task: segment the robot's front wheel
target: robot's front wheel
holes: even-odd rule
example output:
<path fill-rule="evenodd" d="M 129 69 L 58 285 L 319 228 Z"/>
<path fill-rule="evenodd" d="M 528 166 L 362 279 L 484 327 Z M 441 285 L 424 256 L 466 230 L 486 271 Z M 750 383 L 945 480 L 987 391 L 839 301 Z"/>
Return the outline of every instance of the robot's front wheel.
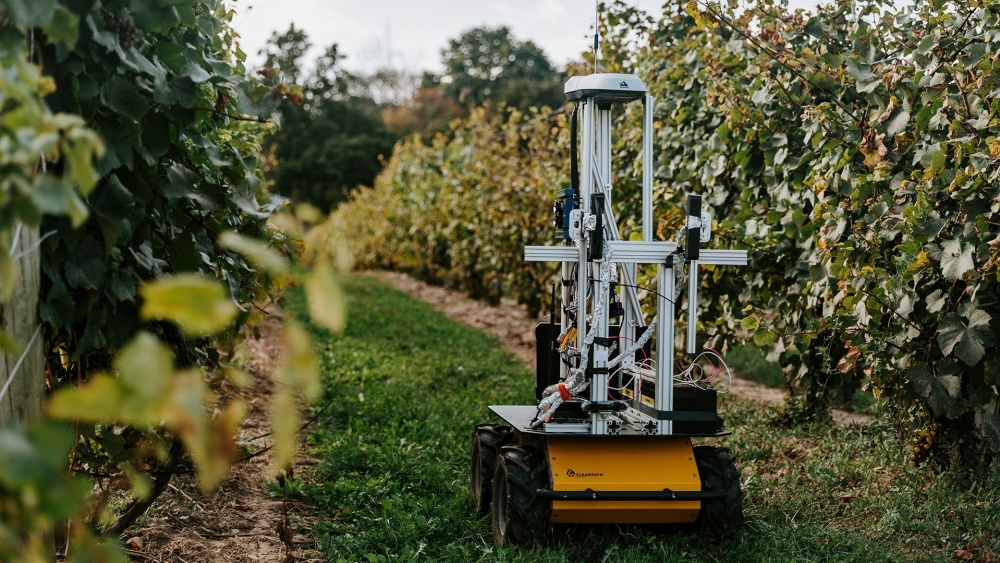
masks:
<path fill-rule="evenodd" d="M 704 501 L 696 524 L 702 533 L 713 539 L 722 540 L 735 534 L 744 524 L 744 517 L 742 507 L 744 495 L 740 485 L 740 473 L 735 464 L 735 458 L 729 449 L 709 446 L 696 446 L 693 451 L 704 491 L 725 491 L 725 497 Z"/>
<path fill-rule="evenodd" d="M 552 502 L 536 496 L 536 490 L 549 488 L 547 460 L 543 453 L 533 447 L 520 444 L 513 444 L 501 447 L 494 471 L 492 489 L 493 500 L 491 509 L 494 540 L 498 546 L 513 544 L 527 544 L 543 539 L 547 531 Z"/>

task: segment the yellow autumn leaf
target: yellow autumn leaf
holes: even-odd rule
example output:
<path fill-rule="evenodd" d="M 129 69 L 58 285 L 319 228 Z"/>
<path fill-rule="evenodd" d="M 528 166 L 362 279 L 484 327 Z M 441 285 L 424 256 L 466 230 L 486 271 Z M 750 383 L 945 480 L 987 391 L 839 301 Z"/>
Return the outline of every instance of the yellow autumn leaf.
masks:
<path fill-rule="evenodd" d="M 150 333 L 142 332 L 131 341 L 119 354 L 115 360 L 114 365 L 118 373 L 118 380 L 123 392 L 123 400 L 121 416 L 131 422 L 144 422 L 150 418 L 150 414 L 164 398 L 164 393 L 169 385 L 174 366 L 174 358 L 171 351 Z"/>
<path fill-rule="evenodd" d="M 56 92 L 57 89 L 55 80 L 50 76 L 41 76 L 38 80 L 38 93 L 42 98 Z"/>
<path fill-rule="evenodd" d="M 176 276 L 166 277 L 144 284 L 139 290 L 144 300 L 140 315 L 146 320 L 168 320 L 176 322 L 187 335 L 192 336 L 217 332 L 229 325 L 238 312 L 238 308 L 221 283 L 196 274 L 181 274 Z"/>
<path fill-rule="evenodd" d="M 299 420 L 299 414 L 292 392 L 286 387 L 281 387 L 273 397 L 271 404 L 272 433 L 274 440 L 275 474 L 276 474 L 288 467 L 294 456 L 296 449 Z"/>
<path fill-rule="evenodd" d="M 256 265 L 272 273 L 282 273 L 287 272 L 289 266 L 286 258 L 266 246 L 262 241 L 247 237 L 231 231 L 227 231 L 221 234 L 218 239 L 219 244 L 242 255 Z"/>
<path fill-rule="evenodd" d="M 988 148 L 990 152 L 991 159 L 995 160 L 1000 158 L 1000 142 L 996 138 L 991 136 L 986 139 Z"/>
<path fill-rule="evenodd" d="M 123 469 L 130 483 L 132 493 L 135 497 L 143 500 L 148 499 L 152 492 L 153 486 L 152 480 L 148 474 L 138 471 L 131 462 L 125 462 Z"/>
<path fill-rule="evenodd" d="M 48 413 L 52 418 L 78 420 L 95 423 L 106 422 L 113 422 L 109 415 L 119 412 L 123 397 L 121 386 L 115 378 L 106 374 L 99 374 L 92 377 L 84 384 L 76 387 L 64 387 L 58 390 L 49 400 L 47 406 Z"/>
<path fill-rule="evenodd" d="M 295 213 L 296 217 L 303 222 L 309 224 L 318 224 L 325 218 L 323 214 L 319 209 L 312 205 L 307 203 L 303 203 L 296 206 Z"/>
<path fill-rule="evenodd" d="M 919 269 L 924 267 L 930 264 L 930 259 L 928 253 L 925 251 L 920 251 L 917 256 L 916 261 L 910 266 L 909 270 L 911 271 Z"/>
<path fill-rule="evenodd" d="M 204 490 L 213 489 L 227 473 L 232 464 L 238 457 L 240 450 L 235 439 L 246 413 L 245 405 L 240 401 L 233 401 L 224 406 L 220 413 L 209 421 L 207 440 L 207 456 L 202 464 L 197 467 L 200 487 Z"/>
<path fill-rule="evenodd" d="M 175 373 L 171 379 L 169 388 L 165 392 L 165 396 L 157 414 L 171 432 L 179 436 L 194 462 L 198 472 L 200 486 L 204 489 L 208 489 L 215 485 L 226 471 L 219 472 L 213 458 L 209 436 L 209 426 L 205 411 L 207 396 L 207 386 L 200 370 L 191 369 Z"/>
<path fill-rule="evenodd" d="M 303 327 L 296 323 L 290 321 L 285 328 L 283 339 L 285 354 L 282 362 L 275 371 L 275 378 L 285 385 L 297 390 L 309 399 L 317 398 L 322 389 L 317 366 L 317 357 L 308 333 Z"/>
<path fill-rule="evenodd" d="M 322 264 L 316 266 L 307 276 L 305 282 L 305 291 L 308 302 L 310 316 L 314 322 L 336 334 L 343 332 L 345 321 L 345 297 L 331 270 L 328 266 Z"/>

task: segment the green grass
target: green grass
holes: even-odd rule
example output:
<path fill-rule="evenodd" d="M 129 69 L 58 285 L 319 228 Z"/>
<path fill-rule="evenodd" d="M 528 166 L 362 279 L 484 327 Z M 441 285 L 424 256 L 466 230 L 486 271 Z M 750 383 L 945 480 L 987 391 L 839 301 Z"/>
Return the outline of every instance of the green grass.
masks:
<path fill-rule="evenodd" d="M 447 319 L 424 304 L 366 278 L 350 277 L 343 280 L 350 304 L 346 334 L 330 340 L 320 351 L 327 399 L 335 400 L 307 440 L 312 453 L 321 460 L 314 475 L 296 484 L 293 492 L 317 505 L 323 514 L 314 531 L 330 562 L 411 559 L 445 561 L 891 561 L 953 560 L 955 550 L 971 547 L 980 555 L 1000 552 L 1000 502 L 1000 468 L 983 468 L 974 478 L 910 467 L 890 430 L 879 426 L 845 429 L 822 427 L 783 429 L 771 423 L 772 413 L 727 397 L 720 407 L 734 435 L 719 441 L 736 452 L 744 478 L 746 527 L 739 537 L 717 546 L 690 532 L 639 526 L 555 527 L 547 545 L 498 549 L 493 545 L 488 518 L 477 519 L 467 492 L 469 443 L 474 424 L 492 420 L 486 404 L 528 404 L 533 398 L 533 373 L 502 351 L 492 338 Z M 301 295 L 290 296 L 286 308 L 305 317 Z"/>

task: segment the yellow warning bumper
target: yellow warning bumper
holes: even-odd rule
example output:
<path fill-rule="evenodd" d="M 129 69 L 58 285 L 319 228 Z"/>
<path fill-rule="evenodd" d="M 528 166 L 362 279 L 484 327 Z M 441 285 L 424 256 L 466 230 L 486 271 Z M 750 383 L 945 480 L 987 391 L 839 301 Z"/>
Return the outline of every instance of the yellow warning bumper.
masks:
<path fill-rule="evenodd" d="M 684 499 L 686 493 L 701 491 L 701 483 L 690 438 L 613 437 L 546 436 L 546 444 L 553 489 L 547 496 L 553 497 L 551 523 L 690 523 L 696 520 L 701 504 L 699 500 Z M 621 500 L 599 500 L 608 497 Z M 672 498 L 680 500 L 660 500 L 664 498 Z"/>

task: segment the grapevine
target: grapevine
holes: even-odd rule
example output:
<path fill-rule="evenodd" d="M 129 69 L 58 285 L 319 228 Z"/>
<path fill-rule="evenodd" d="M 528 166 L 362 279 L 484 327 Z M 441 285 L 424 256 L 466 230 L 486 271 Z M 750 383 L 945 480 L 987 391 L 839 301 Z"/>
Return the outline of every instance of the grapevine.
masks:
<path fill-rule="evenodd" d="M 603 70 L 636 72 L 655 98 L 655 190 L 661 237 L 675 229 L 683 193 L 700 193 L 716 219 L 718 246 L 749 249 L 754 267 L 744 278 L 716 268 L 700 291 L 707 309 L 698 316 L 711 345 L 721 349 L 745 333 L 782 365 L 795 420 L 823 418 L 831 401 L 846 401 L 861 384 L 875 391 L 904 441 L 918 428 L 937 428 L 933 441 L 960 453 L 960 463 L 973 464 L 1000 451 L 1000 367 L 994 358 L 1000 326 L 997 247 L 1000 233 L 996 163 L 1000 153 L 995 71 L 1000 10 L 993 0 L 972 5 L 944 2 L 898 8 L 881 0 L 827 4 L 811 15 L 760 1 L 737 14 L 712 2 L 674 3 L 652 26 L 621 2 L 607 5 L 602 27 Z M 522 244 L 542 244 L 550 237 L 544 203 L 566 182 L 565 123 L 511 114 L 507 124 L 484 133 L 482 116 L 456 124 L 450 139 L 404 142 L 374 186 L 333 217 L 354 229 L 359 259 L 367 265 L 396 268 L 493 298 L 507 292 L 536 311 L 542 308 L 548 271 L 524 271 L 519 258 Z M 634 231 L 641 173 L 639 112 L 616 110 L 613 155 L 623 166 L 614 178 L 616 213 L 624 222 L 625 239 Z M 376 212 L 389 218 L 359 227 L 350 216 L 375 216 Z M 503 144 L 515 131 L 527 133 L 518 147 Z M 515 168 L 495 165 L 521 158 Z M 581 66 L 570 73 L 592 72 Z"/>

